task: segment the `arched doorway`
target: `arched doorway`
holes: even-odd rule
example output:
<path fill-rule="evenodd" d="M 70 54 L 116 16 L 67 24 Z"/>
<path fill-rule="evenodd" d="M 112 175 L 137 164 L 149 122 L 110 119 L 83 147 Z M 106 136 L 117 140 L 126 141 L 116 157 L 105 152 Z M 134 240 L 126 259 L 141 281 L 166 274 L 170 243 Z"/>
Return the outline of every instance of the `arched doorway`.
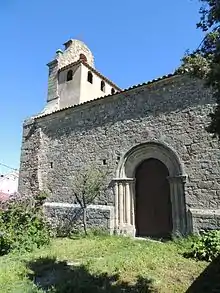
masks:
<path fill-rule="evenodd" d="M 158 219 L 163 222 L 166 228 L 158 227 L 158 234 L 171 233 L 176 236 L 183 235 L 190 232 L 191 227 L 187 220 L 187 212 L 185 198 L 185 184 L 187 176 L 184 172 L 184 167 L 179 157 L 175 151 L 163 143 L 154 141 L 151 141 L 135 146 L 125 153 L 119 162 L 114 181 L 115 207 L 115 229 L 116 233 L 134 235 L 146 234 L 146 231 L 140 232 L 140 223 L 136 225 L 136 221 L 139 221 L 138 211 L 136 194 L 139 188 L 149 191 L 149 184 L 154 181 L 158 182 L 158 178 L 164 178 L 165 182 L 165 186 L 162 199 L 159 197 L 160 191 L 152 191 L 149 200 L 151 200 L 151 205 L 146 202 L 142 207 L 146 206 L 147 211 L 152 212 L 149 207 L 156 204 L 157 201 L 161 203 L 159 208 L 160 212 L 156 211 L 159 215 Z M 148 186 L 138 187 L 138 181 L 148 185 Z M 152 174 L 152 168 L 155 169 L 154 178 L 151 178 Z M 141 172 L 148 172 L 149 176 L 141 175 Z M 152 235 L 148 229 L 147 234 Z M 138 180 L 143 176 L 144 180 Z M 154 192 L 158 195 L 154 198 Z M 167 220 L 164 222 L 164 217 Z M 136 234 L 137 227 L 138 229 Z"/>
<path fill-rule="evenodd" d="M 165 238 L 170 237 L 172 232 L 172 209 L 170 197 L 170 188 L 168 180 L 169 172 L 166 166 L 158 159 L 152 158 L 145 160 L 137 167 L 135 177 L 136 177 L 135 192 L 136 196 L 135 201 L 135 213 L 136 235 L 139 236 L 162 237 Z"/>

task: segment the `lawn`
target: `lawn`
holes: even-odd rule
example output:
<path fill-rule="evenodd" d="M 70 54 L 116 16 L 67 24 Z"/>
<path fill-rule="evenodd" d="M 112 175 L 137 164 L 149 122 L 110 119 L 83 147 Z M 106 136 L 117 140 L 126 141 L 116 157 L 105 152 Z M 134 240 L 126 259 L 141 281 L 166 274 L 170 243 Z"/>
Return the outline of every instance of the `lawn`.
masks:
<path fill-rule="evenodd" d="M 208 263 L 185 258 L 183 256 L 184 251 L 189 247 L 190 241 L 184 240 L 164 243 L 144 240 L 135 240 L 125 237 L 120 237 L 95 236 L 91 237 L 74 239 L 56 239 L 52 241 L 51 245 L 38 249 L 31 253 L 19 254 L 18 253 L 0 257 L 0 293 L 38 293 L 42 292 L 71 293 L 86 292 L 90 293 L 97 292 L 161 292 L 167 293 L 178 292 L 196 292 L 189 289 L 191 285 L 208 266 Z M 200 292 L 212 292 L 210 291 L 197 291 Z"/>

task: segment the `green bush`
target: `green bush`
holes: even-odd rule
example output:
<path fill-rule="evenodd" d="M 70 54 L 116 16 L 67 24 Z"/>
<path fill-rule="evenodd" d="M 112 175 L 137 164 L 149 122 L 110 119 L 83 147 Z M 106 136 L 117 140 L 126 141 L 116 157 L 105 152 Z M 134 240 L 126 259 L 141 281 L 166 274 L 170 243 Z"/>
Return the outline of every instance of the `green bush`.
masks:
<path fill-rule="evenodd" d="M 220 230 L 212 230 L 214 231 L 209 231 L 203 232 L 195 239 L 192 245 L 191 250 L 187 255 L 191 257 L 195 258 L 199 260 L 212 261 L 212 260 L 220 255 Z"/>
<path fill-rule="evenodd" d="M 46 244 L 49 244 L 50 240 L 50 233 L 47 225 L 44 218 L 42 210 L 42 195 L 40 198 L 34 201 L 20 200 L 17 201 L 15 200 L 7 204 L 7 208 L 0 210 L 0 255 L 5 254 L 13 250 L 26 251 L 32 251 L 35 247 L 39 247 Z"/>

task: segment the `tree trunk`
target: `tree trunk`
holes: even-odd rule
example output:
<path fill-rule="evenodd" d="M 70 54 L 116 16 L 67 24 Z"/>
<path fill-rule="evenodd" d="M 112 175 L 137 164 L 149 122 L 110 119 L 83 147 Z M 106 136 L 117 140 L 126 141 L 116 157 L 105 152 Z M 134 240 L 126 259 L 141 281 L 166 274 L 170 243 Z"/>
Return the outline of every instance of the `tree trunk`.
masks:
<path fill-rule="evenodd" d="M 86 235 L 88 235 L 87 230 L 87 222 L 86 215 L 87 217 L 86 208 L 83 208 L 83 226 L 85 234 Z"/>

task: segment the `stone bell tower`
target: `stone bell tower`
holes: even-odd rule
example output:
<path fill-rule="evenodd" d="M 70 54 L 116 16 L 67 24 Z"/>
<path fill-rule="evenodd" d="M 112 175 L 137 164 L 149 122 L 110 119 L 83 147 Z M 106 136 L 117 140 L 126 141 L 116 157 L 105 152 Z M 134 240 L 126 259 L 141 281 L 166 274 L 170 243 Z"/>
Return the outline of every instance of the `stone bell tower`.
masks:
<path fill-rule="evenodd" d="M 48 114 L 55 111 L 89 101 L 96 98 L 110 94 L 113 94 L 117 91 L 121 91 L 118 87 L 96 70 L 94 66 L 94 58 L 92 53 L 88 47 L 81 41 L 73 39 L 71 39 L 64 43 L 64 50 L 57 50 L 55 58 L 47 64 L 49 68 L 48 86 L 47 103 L 41 114 Z"/>

